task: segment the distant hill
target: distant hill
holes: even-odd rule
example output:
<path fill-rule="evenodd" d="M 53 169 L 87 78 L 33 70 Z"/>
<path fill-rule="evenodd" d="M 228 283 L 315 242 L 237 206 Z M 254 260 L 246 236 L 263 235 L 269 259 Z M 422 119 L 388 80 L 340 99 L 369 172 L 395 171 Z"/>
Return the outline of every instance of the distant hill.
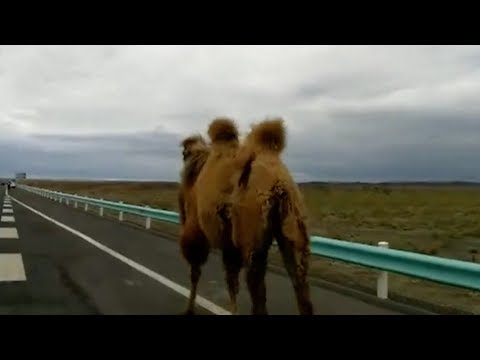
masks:
<path fill-rule="evenodd" d="M 299 183 L 300 185 L 311 186 L 325 186 L 329 185 L 342 186 L 413 186 L 436 187 L 434 186 L 443 187 L 447 186 L 464 187 L 480 187 L 480 182 L 456 181 L 445 182 L 423 181 L 412 181 L 410 182 L 303 182 Z"/>

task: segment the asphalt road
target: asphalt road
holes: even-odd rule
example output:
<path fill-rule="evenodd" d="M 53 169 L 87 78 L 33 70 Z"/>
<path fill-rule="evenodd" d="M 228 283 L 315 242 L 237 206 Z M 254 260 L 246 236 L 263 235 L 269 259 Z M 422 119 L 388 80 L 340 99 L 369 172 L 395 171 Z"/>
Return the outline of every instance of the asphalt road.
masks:
<path fill-rule="evenodd" d="M 2 232 L 2 228 L 16 228 L 19 239 L 0 238 L 0 314 L 139 314 L 178 315 L 185 309 L 189 284 L 189 268 L 181 257 L 176 242 L 136 228 L 91 214 L 64 204 L 60 204 L 20 189 L 10 190 L 12 211 L 5 212 L 3 189 L 0 195 L 1 216 L 14 216 L 13 222 L 0 221 L 0 235 L 12 235 L 12 229 Z M 316 314 L 341 315 L 399 315 L 400 313 L 386 309 L 328 290 L 313 286 L 311 290 Z M 228 309 L 228 298 L 220 257 L 211 253 L 208 263 L 204 268 L 198 290 L 205 307 L 197 306 L 197 314 L 220 313 L 222 309 Z M 297 315 L 293 291 L 289 279 L 282 275 L 267 272 L 268 311 L 273 315 Z M 249 314 L 250 303 L 242 272 L 239 306 L 240 314 Z M 4 254 L 15 255 L 7 262 L 1 260 Z"/>

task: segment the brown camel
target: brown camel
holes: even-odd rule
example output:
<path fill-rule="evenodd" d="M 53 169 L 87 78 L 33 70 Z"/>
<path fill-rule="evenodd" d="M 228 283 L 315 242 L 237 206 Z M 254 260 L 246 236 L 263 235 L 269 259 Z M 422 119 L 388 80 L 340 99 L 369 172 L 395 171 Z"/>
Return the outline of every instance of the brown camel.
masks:
<path fill-rule="evenodd" d="M 296 296 L 298 309 L 301 315 L 313 315 L 313 310 L 307 278 L 310 254 L 308 232 L 306 222 L 306 208 L 298 187 L 280 157 L 286 145 L 286 132 L 282 118 L 262 121 L 253 127 L 238 151 L 235 163 L 237 171 L 233 178 L 234 188 L 231 198 L 232 205 L 231 210 L 233 244 L 241 251 L 246 267 L 246 279 L 252 303 L 252 314 L 267 314 L 265 277 L 268 251 L 275 237 L 286 268 L 291 279 Z"/>
<path fill-rule="evenodd" d="M 231 223 L 229 213 L 230 201 L 229 197 L 233 188 L 231 181 L 235 168 L 233 161 L 239 145 L 237 125 L 229 118 L 217 118 L 211 122 L 208 131 L 211 144 L 207 145 L 205 141 L 199 136 L 189 137 L 182 142 L 184 158 L 184 165 L 179 196 L 179 204 L 182 226 L 180 240 L 180 244 L 184 258 L 189 262 L 191 270 L 191 291 L 186 314 L 193 314 L 198 283 L 201 275 L 201 268 L 206 262 L 211 249 L 221 249 L 224 267 L 230 298 L 232 314 L 237 313 L 236 299 L 239 289 L 239 273 L 242 267 L 242 260 L 241 253 L 233 245 L 231 238 Z"/>

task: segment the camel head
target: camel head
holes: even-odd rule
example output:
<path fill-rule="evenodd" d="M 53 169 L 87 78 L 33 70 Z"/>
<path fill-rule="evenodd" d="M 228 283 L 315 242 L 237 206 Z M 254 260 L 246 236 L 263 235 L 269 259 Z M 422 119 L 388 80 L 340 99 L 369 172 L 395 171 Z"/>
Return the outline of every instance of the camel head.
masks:
<path fill-rule="evenodd" d="M 194 154 L 199 152 L 203 152 L 207 150 L 208 146 L 204 138 L 200 135 L 193 135 L 184 139 L 181 143 L 183 149 L 182 153 L 184 162 L 188 161 Z"/>

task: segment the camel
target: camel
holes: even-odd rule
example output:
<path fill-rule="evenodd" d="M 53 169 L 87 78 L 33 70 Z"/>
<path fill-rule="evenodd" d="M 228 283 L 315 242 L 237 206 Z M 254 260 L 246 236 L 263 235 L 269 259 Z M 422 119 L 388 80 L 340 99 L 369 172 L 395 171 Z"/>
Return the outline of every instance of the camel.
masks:
<path fill-rule="evenodd" d="M 237 127 L 233 120 L 226 118 L 216 118 L 209 124 L 208 133 L 211 143 L 207 145 L 204 139 L 198 135 L 191 136 L 182 141 L 184 162 L 179 193 L 179 204 L 181 224 L 180 245 L 183 256 L 190 265 L 191 290 L 186 314 L 194 314 L 194 307 L 198 283 L 201 275 L 201 268 L 206 263 L 211 249 L 221 249 L 230 299 L 230 310 L 232 314 L 237 314 L 237 306 L 236 299 L 239 289 L 239 274 L 243 264 L 241 253 L 233 245 L 231 237 L 231 225 L 229 213 L 230 201 L 229 197 L 233 188 L 231 181 L 235 169 L 233 161 L 239 146 L 239 139 Z"/>
<path fill-rule="evenodd" d="M 308 231 L 306 223 L 306 208 L 300 191 L 280 157 L 286 145 L 286 130 L 282 119 L 271 119 L 252 126 L 251 131 L 238 149 L 234 164 L 236 171 L 232 178 L 234 186 L 231 196 L 231 208 L 232 240 L 234 245 L 241 252 L 246 268 L 246 280 L 252 303 L 251 313 L 255 315 L 267 315 L 265 276 L 269 249 L 275 237 L 294 290 L 300 315 L 313 315 L 313 309 L 307 277 L 310 256 Z"/>

